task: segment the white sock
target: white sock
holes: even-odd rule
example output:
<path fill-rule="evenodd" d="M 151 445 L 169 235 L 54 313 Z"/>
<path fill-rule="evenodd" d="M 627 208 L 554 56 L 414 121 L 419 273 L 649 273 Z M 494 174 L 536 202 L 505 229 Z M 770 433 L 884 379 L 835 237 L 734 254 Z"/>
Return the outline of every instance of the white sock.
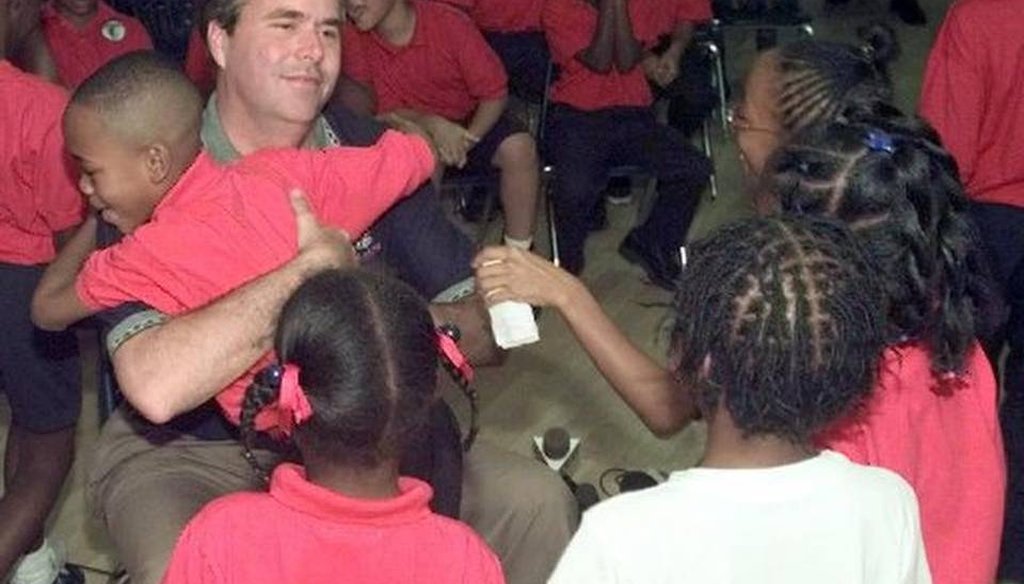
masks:
<path fill-rule="evenodd" d="M 525 239 L 515 239 L 504 233 L 503 240 L 505 245 L 527 251 L 529 251 L 532 246 L 533 238 L 529 237 Z"/>
<path fill-rule="evenodd" d="M 57 577 L 63 563 L 54 547 L 50 544 L 49 540 L 44 539 L 42 545 L 36 550 L 25 555 L 15 565 L 9 584 L 52 584 Z"/>

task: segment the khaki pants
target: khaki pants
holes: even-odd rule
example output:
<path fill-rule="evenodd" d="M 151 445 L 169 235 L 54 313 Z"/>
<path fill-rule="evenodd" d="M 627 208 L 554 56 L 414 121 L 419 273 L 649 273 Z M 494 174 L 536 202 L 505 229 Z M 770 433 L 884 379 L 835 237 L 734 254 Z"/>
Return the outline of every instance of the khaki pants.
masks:
<path fill-rule="evenodd" d="M 94 509 L 105 523 L 111 539 L 133 584 L 159 584 L 177 539 L 187 522 L 207 503 L 220 496 L 237 491 L 262 489 L 236 441 L 203 441 L 181 435 L 141 435 L 136 418 L 120 407 L 107 421 L 101 433 L 89 479 L 88 494 Z M 465 458 L 461 510 L 462 519 L 481 534 L 500 558 L 509 584 L 538 584 L 546 581 L 578 523 L 575 501 L 559 477 L 539 463 L 479 441 Z M 267 466 L 276 456 L 267 450 L 256 453 Z"/>

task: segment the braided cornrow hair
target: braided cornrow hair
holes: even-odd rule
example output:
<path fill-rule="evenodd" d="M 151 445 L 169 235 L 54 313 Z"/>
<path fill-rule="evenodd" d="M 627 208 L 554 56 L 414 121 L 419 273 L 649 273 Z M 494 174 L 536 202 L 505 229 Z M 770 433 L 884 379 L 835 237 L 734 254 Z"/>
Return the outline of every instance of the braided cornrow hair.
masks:
<path fill-rule="evenodd" d="M 240 435 L 243 447 L 243 456 L 253 469 L 259 479 L 266 484 L 269 480 L 269 469 L 264 468 L 255 456 L 255 445 L 258 434 L 255 430 L 255 419 L 259 412 L 278 399 L 280 391 L 280 375 L 279 366 L 275 364 L 260 371 L 254 378 L 253 382 L 246 390 L 241 408 L 240 419 Z"/>
<path fill-rule="evenodd" d="M 299 287 L 283 308 L 276 333 L 275 350 L 281 363 L 299 367 L 299 383 L 312 408 L 312 417 L 294 428 L 294 438 L 307 466 L 313 458 L 319 463 L 368 468 L 376 466 L 386 459 L 398 459 L 408 444 L 421 437 L 428 410 L 435 398 L 438 358 L 434 325 L 425 303 L 410 287 L 390 277 L 358 269 L 326 271 L 311 278 Z M 240 430 L 246 452 L 251 452 L 257 433 L 253 424 L 259 411 L 277 399 L 278 389 L 268 372 L 257 376 L 243 400 Z M 245 456 L 253 463 L 253 455 Z"/>
<path fill-rule="evenodd" d="M 831 42 L 807 40 L 787 44 L 778 49 L 776 62 L 779 74 L 779 88 L 778 109 L 782 128 L 788 132 L 797 131 L 810 125 L 829 121 L 842 117 L 850 119 L 868 115 L 898 115 L 898 110 L 892 105 L 893 93 L 886 65 L 898 56 L 899 49 L 894 30 L 883 24 L 877 23 L 861 28 L 858 32 L 864 43 L 860 46 Z"/>
<path fill-rule="evenodd" d="M 938 374 L 961 373 L 966 352 L 974 340 L 998 324 L 1002 307 L 990 279 L 982 249 L 966 214 L 967 200 L 952 157 L 941 146 L 936 133 L 920 118 L 884 118 L 872 124 L 839 122 L 814 127 L 795 136 L 779 150 L 766 172 L 770 190 L 777 199 L 782 212 L 831 217 L 848 224 L 874 259 L 884 281 L 888 307 L 888 335 L 891 343 L 911 339 L 923 339 L 931 350 L 933 370 Z"/>
<path fill-rule="evenodd" d="M 875 273 L 846 228 L 838 223 L 794 217 L 772 217 L 747 220 L 727 225 L 692 247 L 675 301 L 676 315 L 672 343 L 679 356 L 678 375 L 697 391 L 698 404 L 706 413 L 723 404 L 745 435 L 771 434 L 799 443 L 855 405 L 872 387 L 884 342 L 881 289 Z M 710 358 L 710 370 L 702 371 L 706 358 Z"/>

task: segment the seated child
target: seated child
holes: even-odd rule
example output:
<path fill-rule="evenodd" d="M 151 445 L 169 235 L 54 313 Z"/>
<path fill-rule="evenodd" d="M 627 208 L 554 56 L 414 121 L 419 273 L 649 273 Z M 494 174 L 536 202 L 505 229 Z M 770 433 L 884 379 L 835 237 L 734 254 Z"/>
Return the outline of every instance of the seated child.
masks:
<path fill-rule="evenodd" d="M 43 5 L 41 26 L 50 55 L 53 60 L 60 83 L 72 90 L 106 63 L 120 56 L 134 51 L 152 49 L 152 41 L 145 27 L 138 20 L 118 12 L 101 0 L 50 0 Z"/>
<path fill-rule="evenodd" d="M 546 161 L 554 166 L 552 199 L 557 227 L 561 265 L 574 274 L 580 274 L 585 266 L 585 244 L 610 170 L 621 166 L 636 167 L 657 179 L 657 194 L 645 219 L 621 242 L 619 252 L 629 261 L 642 266 L 652 283 L 670 289 L 680 270 L 677 251 L 685 238 L 712 170 L 709 159 L 690 145 L 682 134 L 656 121 L 649 81 L 666 86 L 679 74 L 673 58 L 662 59 L 651 52 L 660 37 L 683 30 L 687 12 L 684 0 L 594 0 L 548 0 L 543 15 L 544 33 L 559 73 L 550 90 L 551 109 L 545 136 Z"/>
<path fill-rule="evenodd" d="M 697 468 L 676 472 L 660 486 L 611 498 L 588 511 L 549 582 L 553 583 L 654 582 L 829 584 L 927 583 L 931 581 L 921 539 L 916 500 L 910 486 L 892 471 L 853 464 L 841 453 L 813 448 L 810 439 L 815 432 L 849 410 L 871 390 L 884 342 L 883 297 L 879 280 L 843 225 L 795 218 L 751 219 L 728 225 L 694 247 L 676 296 L 672 344 L 673 368 L 683 383 L 676 390 L 691 392 L 708 424 L 706 453 Z"/>
<path fill-rule="evenodd" d="M 391 278 L 361 270 L 329 270 L 312 277 L 295 292 L 282 309 L 274 346 L 279 360 L 263 371 L 245 393 L 241 429 L 248 459 L 263 473 L 249 449 L 256 437 L 254 418 L 266 405 L 277 403 L 304 464 L 282 463 L 273 470 L 268 493 L 236 493 L 212 501 L 191 520 L 178 541 L 163 582 L 167 584 L 266 583 L 396 583 L 400 582 L 497 584 L 505 581 L 497 558 L 468 526 L 430 512 L 431 487 L 416 479 L 398 476 L 398 460 L 404 448 L 421 433 L 431 403 L 435 400 L 438 358 L 437 334 L 425 303 L 407 286 Z"/>
<path fill-rule="evenodd" d="M 500 170 L 500 194 L 505 216 L 505 243 L 526 249 L 532 244 L 539 184 L 539 165 L 534 139 L 506 113 L 507 79 L 501 63 L 469 18 L 454 7 L 424 0 L 347 0 L 348 14 L 353 26 L 346 26 L 343 35 L 342 68 L 347 77 L 369 89 L 376 103 L 375 112 L 395 125 L 410 121 L 420 126 L 432 137 L 444 165 L 466 172 L 487 173 L 495 169 Z"/>
<path fill-rule="evenodd" d="M 766 178 L 782 213 L 833 217 L 849 225 L 876 264 L 886 290 L 888 345 L 875 391 L 863 406 L 815 437 L 818 445 L 840 451 L 853 461 L 891 469 L 910 482 L 920 500 L 922 532 L 936 584 L 989 584 L 996 579 L 1006 476 L 997 411 L 997 386 L 989 362 L 975 338 L 997 321 L 1000 302 L 984 268 L 985 259 L 967 214 L 967 202 L 952 157 L 940 147 L 937 135 L 922 122 L 877 120 L 874 124 L 834 124 L 817 127 L 796 136 L 778 152 Z"/>
<path fill-rule="evenodd" d="M 374 147 L 262 151 L 231 165 L 221 166 L 200 150 L 199 132 L 202 101 L 196 89 L 177 68 L 152 53 L 134 53 L 114 61 L 80 86 L 73 96 L 64 116 L 67 149 L 81 164 L 80 188 L 101 217 L 127 235 L 120 243 L 91 254 L 97 219 L 89 219 L 48 269 L 33 301 L 33 319 L 42 327 L 57 330 L 84 317 L 129 301 L 139 301 L 166 314 L 177 314 L 202 305 L 283 264 L 297 253 L 297 234 L 287 192 L 298 186 L 309 192 L 309 203 L 319 220 L 356 237 L 401 197 L 410 193 L 431 174 L 435 162 L 428 143 L 423 138 L 387 132 Z M 247 378 L 241 378 L 217 398 L 235 423 Z"/>

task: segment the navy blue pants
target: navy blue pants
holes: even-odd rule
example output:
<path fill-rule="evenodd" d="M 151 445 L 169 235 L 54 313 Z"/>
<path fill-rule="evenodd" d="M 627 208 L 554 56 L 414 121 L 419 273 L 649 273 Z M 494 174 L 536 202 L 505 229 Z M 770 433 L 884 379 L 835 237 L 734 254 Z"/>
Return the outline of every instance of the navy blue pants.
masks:
<path fill-rule="evenodd" d="M 987 347 L 1001 346 L 1004 341 L 1010 350 L 1004 365 L 1004 400 L 1001 407 L 1000 416 L 1008 467 L 1008 480 L 1005 519 L 999 575 L 1001 579 L 1024 581 L 1024 208 L 997 204 L 976 203 L 971 205 L 971 214 L 978 228 L 992 264 L 994 274 L 1002 287 L 1009 310 L 1008 321 L 998 339 L 988 339 Z"/>
<path fill-rule="evenodd" d="M 709 159 L 687 142 L 677 130 L 657 123 L 650 108 L 618 107 L 589 112 L 558 104 L 552 107 L 545 149 L 546 160 L 554 165 L 554 183 L 552 192 L 562 265 L 571 272 L 579 274 L 584 264 L 584 244 L 589 230 L 590 216 L 608 179 L 609 170 L 621 166 L 633 166 L 653 175 L 657 180 L 657 196 L 648 219 L 635 229 L 639 235 L 665 249 L 674 250 L 684 243 L 686 234 L 699 203 L 699 195 L 706 185 L 712 169 Z"/>

